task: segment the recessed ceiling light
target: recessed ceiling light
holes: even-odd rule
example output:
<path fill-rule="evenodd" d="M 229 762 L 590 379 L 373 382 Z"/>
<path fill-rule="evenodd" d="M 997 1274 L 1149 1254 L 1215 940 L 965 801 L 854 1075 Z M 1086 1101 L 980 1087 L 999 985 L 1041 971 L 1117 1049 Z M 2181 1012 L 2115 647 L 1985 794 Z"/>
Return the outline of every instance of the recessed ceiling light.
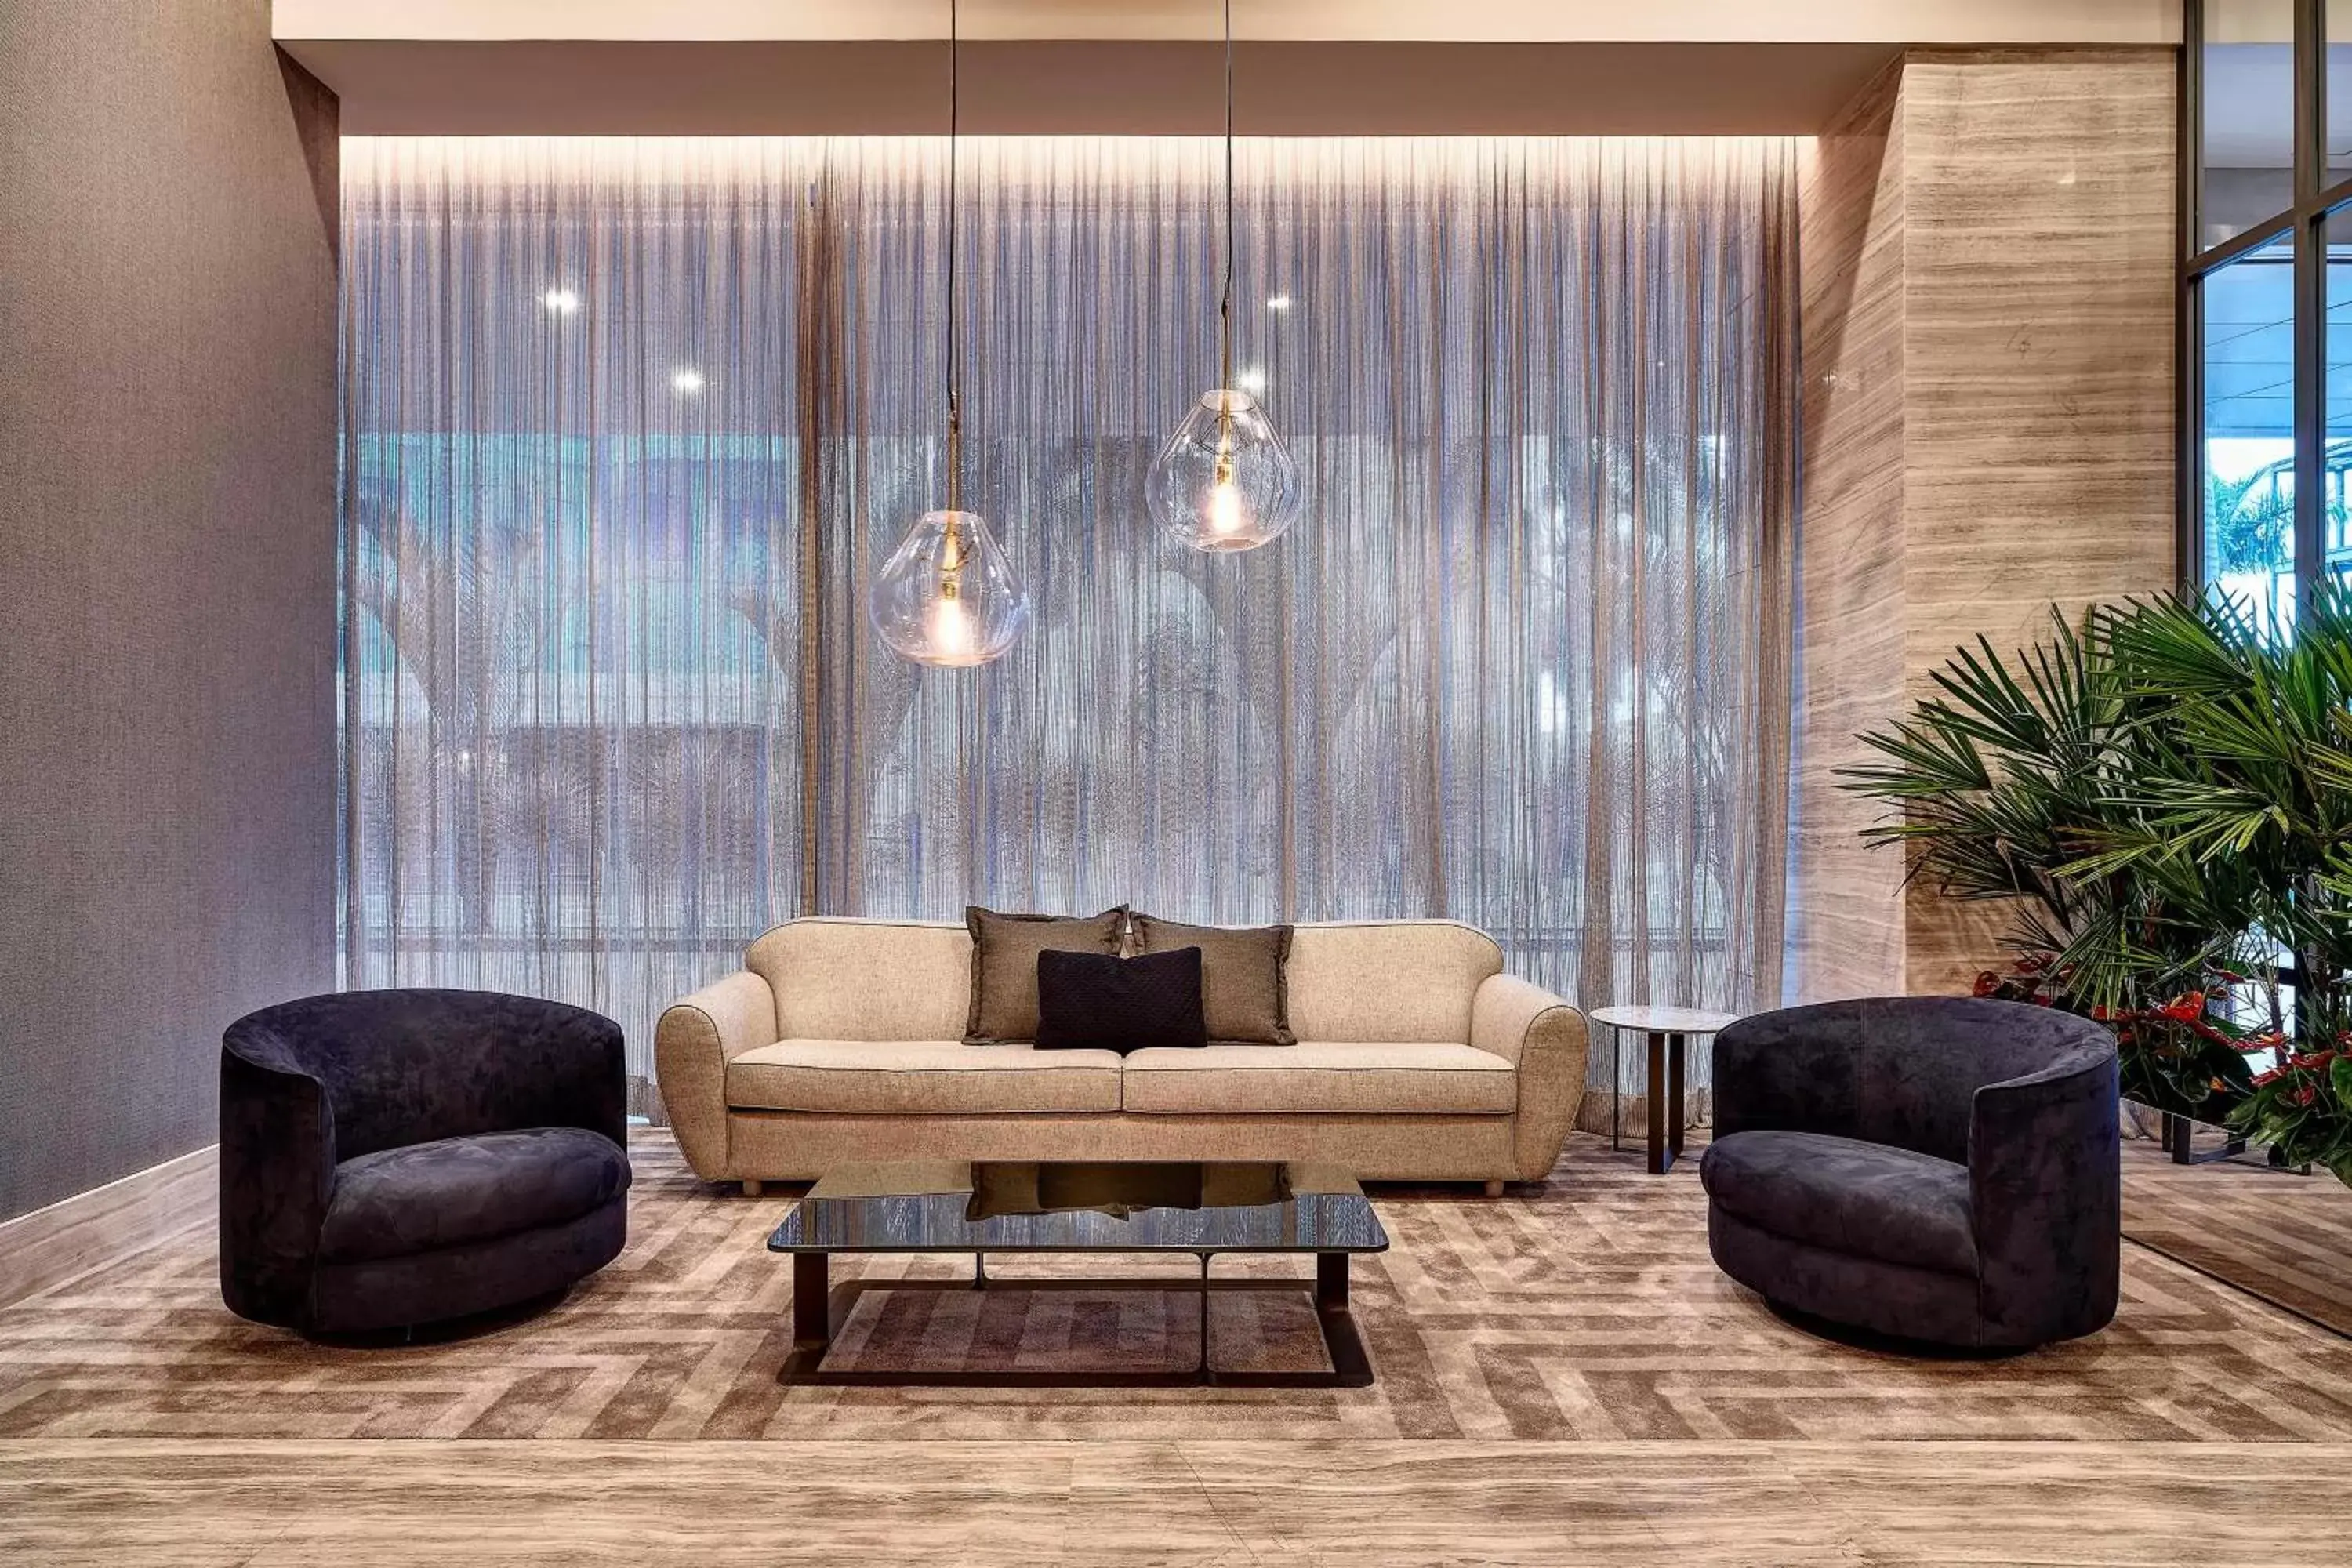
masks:
<path fill-rule="evenodd" d="M 581 303 L 580 296 L 573 290 L 564 288 L 556 288 L 548 289 L 542 296 L 542 305 L 552 313 L 568 315 L 577 311 Z"/>
<path fill-rule="evenodd" d="M 1291 297 L 1286 292 L 1270 297 L 1266 301 L 1266 305 L 1269 310 L 1276 311 L 1285 311 L 1291 308 L 1293 302 Z"/>
<path fill-rule="evenodd" d="M 705 377 L 697 370 L 688 368 L 676 371 L 671 377 L 671 384 L 676 390 L 684 394 L 698 393 L 705 388 Z"/>

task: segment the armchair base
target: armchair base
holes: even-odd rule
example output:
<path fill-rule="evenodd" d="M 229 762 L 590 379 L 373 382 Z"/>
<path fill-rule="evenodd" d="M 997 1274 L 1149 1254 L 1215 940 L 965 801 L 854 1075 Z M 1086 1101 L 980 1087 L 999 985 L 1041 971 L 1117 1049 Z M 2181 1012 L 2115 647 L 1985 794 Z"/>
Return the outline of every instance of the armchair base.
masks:
<path fill-rule="evenodd" d="M 320 1266 L 313 1278 L 306 1332 L 331 1335 L 362 1334 L 468 1316 L 559 1294 L 619 1256 L 626 1238 L 626 1194 L 570 1221 L 519 1235 L 404 1256 Z"/>
<path fill-rule="evenodd" d="M 1975 1347 L 1985 1344 L 1975 1278 L 1837 1252 L 1768 1231 L 1711 1204 L 1708 1217 L 1709 1252 L 1723 1272 L 1777 1308 L 1868 1331 L 1895 1340 Z"/>

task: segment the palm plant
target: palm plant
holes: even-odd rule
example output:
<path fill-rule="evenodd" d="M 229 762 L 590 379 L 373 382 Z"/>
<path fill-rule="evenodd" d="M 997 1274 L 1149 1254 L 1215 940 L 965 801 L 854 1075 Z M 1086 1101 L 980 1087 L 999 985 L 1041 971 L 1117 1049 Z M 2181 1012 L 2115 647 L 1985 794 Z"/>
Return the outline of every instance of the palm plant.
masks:
<path fill-rule="evenodd" d="M 2142 726 L 2157 764 L 2133 783 L 2123 816 L 2091 837 L 2086 852 L 2062 873 L 2084 879 L 2117 875 L 2153 880 L 2174 891 L 2184 919 L 2210 930 L 2244 931 L 2266 954 L 2292 954 L 2295 980 L 2292 1049 L 2281 1065 L 2255 1079 L 2230 1121 L 2294 1163 L 2318 1162 L 2352 1183 L 2352 595 L 2332 581 L 2315 592 L 2284 637 L 2221 595 L 2130 605 L 2099 612 L 2095 626 L 2108 654 L 2108 681 L 2122 702 L 2150 705 Z"/>
<path fill-rule="evenodd" d="M 2179 750 L 2161 721 L 2170 700 L 2112 679 L 2111 620 L 2095 620 L 2086 637 L 2053 611 L 2052 639 L 2005 661 L 1983 637 L 1932 675 L 1940 695 L 1919 703 L 1909 719 L 1860 738 L 1885 760 L 1839 771 L 1843 785 L 1893 808 L 1866 836 L 1906 853 L 1906 878 L 1926 879 L 1949 898 L 2006 900 L 2014 915 L 2003 937 L 2010 972 L 1980 976 L 1979 994 L 2013 996 L 2099 1016 L 2116 1025 L 2127 1093 L 2157 1108 L 2218 1121 L 2253 1087 L 2237 1027 L 2208 1007 L 2245 960 L 2247 922 L 2214 911 L 2249 890 L 2227 866 L 2204 879 L 2158 858 L 2129 854 L 2098 865 L 2086 858 L 2142 840 L 2162 806 L 2148 804 Z"/>

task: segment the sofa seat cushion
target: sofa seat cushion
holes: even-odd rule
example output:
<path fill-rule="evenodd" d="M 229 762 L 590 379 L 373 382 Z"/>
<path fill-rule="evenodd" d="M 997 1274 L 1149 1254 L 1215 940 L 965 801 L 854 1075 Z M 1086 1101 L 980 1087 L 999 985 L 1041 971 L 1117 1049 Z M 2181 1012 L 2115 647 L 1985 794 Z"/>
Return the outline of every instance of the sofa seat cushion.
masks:
<path fill-rule="evenodd" d="M 737 1109 L 871 1115 L 1073 1113 L 1118 1111 L 1121 1058 L 1106 1049 L 1038 1050 L 1031 1044 L 968 1045 L 959 1040 L 887 1041 L 789 1039 L 742 1053 L 730 1061 L 726 1072 L 727 1103 Z"/>
<path fill-rule="evenodd" d="M 445 1139 L 378 1151 L 339 1163 L 319 1240 L 321 1262 L 347 1262 L 389 1258 L 510 1237 L 577 1220 L 618 1197 L 630 1185 L 631 1171 L 625 1152 L 602 1133 L 577 1128 L 540 1128 Z"/>
<path fill-rule="evenodd" d="M 1908 1150 L 1824 1134 L 1752 1129 L 1732 1133 L 1709 1144 L 1701 1163 L 1702 1184 L 1717 1206 L 1758 1228 L 1838 1253 L 1971 1276 L 1978 1267 L 1967 1166 Z"/>
<path fill-rule="evenodd" d="M 1515 1066 L 1499 1056 L 1462 1044 L 1301 1042 L 1289 1047 L 1213 1045 L 1202 1050 L 1146 1049 L 1127 1056 L 1122 1079 L 1122 1109 L 1148 1114 L 1509 1114 L 1516 1110 L 1517 1084 Z"/>

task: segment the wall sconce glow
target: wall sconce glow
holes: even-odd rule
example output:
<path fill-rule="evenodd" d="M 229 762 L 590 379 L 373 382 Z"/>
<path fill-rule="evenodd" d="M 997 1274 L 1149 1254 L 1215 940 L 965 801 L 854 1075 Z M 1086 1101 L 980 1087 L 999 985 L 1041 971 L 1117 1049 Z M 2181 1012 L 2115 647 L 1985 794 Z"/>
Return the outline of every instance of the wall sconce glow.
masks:
<path fill-rule="evenodd" d="M 1241 372 L 1236 379 L 1236 384 L 1242 390 L 1255 395 L 1264 392 L 1267 378 L 1263 369 L 1253 368 Z"/>
<path fill-rule="evenodd" d="M 553 288 L 542 294 L 542 304 L 550 312 L 561 315 L 569 315 L 577 311 L 581 303 L 580 296 L 573 290 L 562 288 Z"/>
<path fill-rule="evenodd" d="M 690 395 L 701 392 L 705 386 L 705 380 L 701 373 L 693 369 L 681 369 L 672 374 L 671 385 L 679 393 Z"/>
<path fill-rule="evenodd" d="M 1291 308 L 1293 300 L 1287 293 L 1273 295 L 1266 301 L 1266 309 L 1276 311 L 1286 311 Z"/>

